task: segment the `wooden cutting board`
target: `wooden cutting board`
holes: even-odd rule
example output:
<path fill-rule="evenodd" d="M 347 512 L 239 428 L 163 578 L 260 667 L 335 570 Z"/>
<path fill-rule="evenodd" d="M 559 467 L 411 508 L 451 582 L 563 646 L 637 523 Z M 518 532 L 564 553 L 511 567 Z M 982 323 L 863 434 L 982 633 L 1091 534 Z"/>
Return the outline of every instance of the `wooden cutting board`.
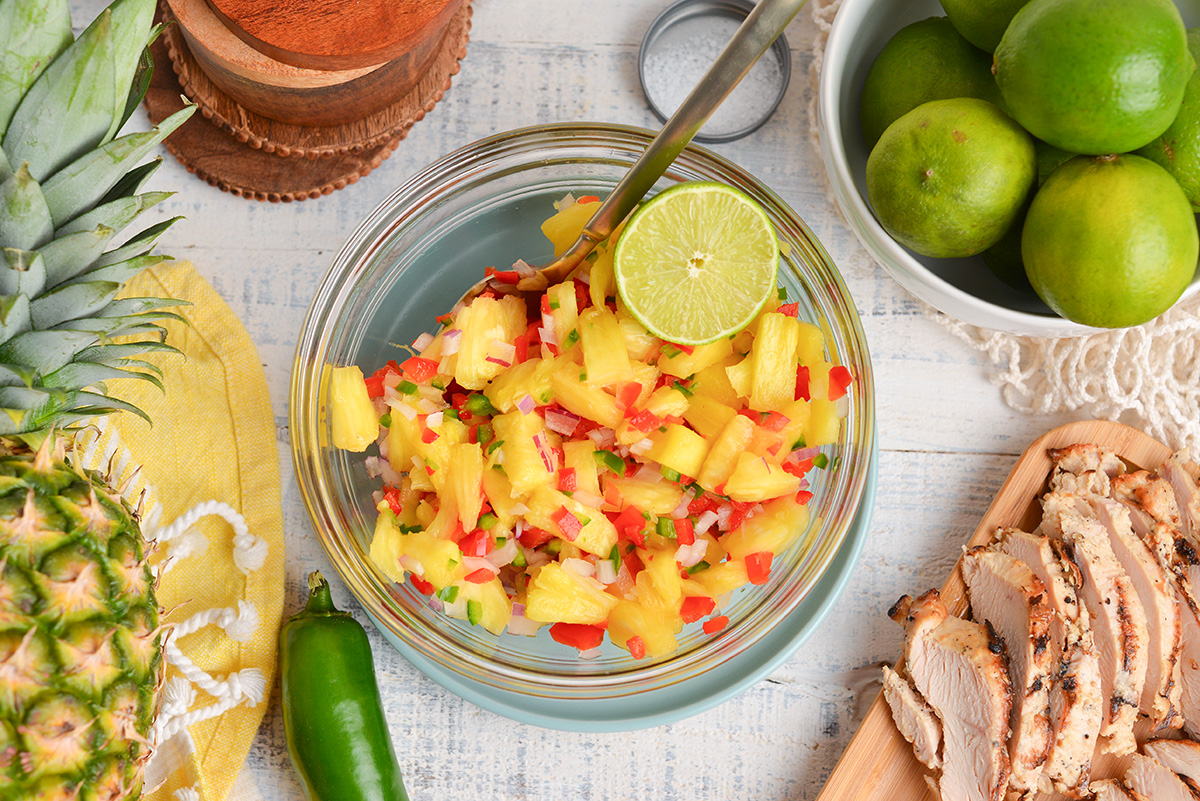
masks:
<path fill-rule="evenodd" d="M 1167 446 L 1135 429 L 1109 421 L 1082 421 L 1055 428 L 1037 440 L 1024 452 L 965 547 L 973 547 L 991 542 L 998 527 L 1016 526 L 1028 531 L 1037 527 L 1041 514 L 1038 498 L 1047 491 L 1052 464 L 1047 451 L 1073 444 L 1094 443 L 1112 448 L 1131 469 L 1156 469 L 1172 452 Z M 900 735 L 893 722 L 889 707 L 880 692 L 834 770 L 817 801 L 939 801 L 925 780 L 929 771 L 914 757 L 911 745 Z M 957 565 L 940 592 L 951 613 L 962 616 L 968 605 L 961 569 Z M 1125 771 L 1124 760 L 1098 757 L 1093 764 L 1093 780 L 1119 775 Z M 1067 801 L 1067 797 L 1057 794 L 1039 794 L 1033 801 Z M 1140 721 L 1139 737 L 1146 736 L 1147 721 Z M 911 594 L 915 595 L 928 588 L 913 586 Z"/>

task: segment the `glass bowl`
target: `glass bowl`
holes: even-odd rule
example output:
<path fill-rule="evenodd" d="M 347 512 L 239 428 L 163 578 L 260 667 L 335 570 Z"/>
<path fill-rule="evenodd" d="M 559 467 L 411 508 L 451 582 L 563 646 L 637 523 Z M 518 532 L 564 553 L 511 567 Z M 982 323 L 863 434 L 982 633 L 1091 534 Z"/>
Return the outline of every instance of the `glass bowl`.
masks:
<path fill-rule="evenodd" d="M 871 509 L 876 448 L 872 371 L 858 314 L 838 271 L 809 229 L 776 195 L 735 165 L 697 146 L 686 149 L 652 192 L 686 180 L 715 180 L 740 188 L 762 205 L 776 227 L 783 252 L 778 275 L 791 300 L 800 302 L 800 316 L 824 328 L 830 358 L 858 376 L 839 441 L 826 448 L 830 467 L 813 478 L 812 525 L 792 548 L 776 557 L 768 583 L 736 591 L 722 611 L 731 621 L 716 637 L 704 634 L 698 622 L 684 629 L 676 654 L 656 660 L 637 660 L 607 641 L 596 658 L 585 660 L 541 631 L 534 637 L 493 634 L 437 613 L 411 583 L 393 584 L 371 562 L 367 555 L 376 517 L 372 494 L 380 484 L 366 475 L 364 456 L 332 448 L 321 393 L 323 367 L 356 364 L 368 375 L 427 330 L 490 265 L 505 270 L 519 258 L 538 265 L 554 255 L 538 226 L 553 213 L 553 202 L 567 194 L 605 196 L 651 141 L 650 131 L 612 125 L 566 124 L 527 128 L 490 137 L 452 153 L 412 178 L 381 204 L 350 237 L 317 290 L 300 335 L 293 370 L 290 403 L 291 446 L 299 486 L 318 537 L 340 575 L 384 636 L 418 667 L 449 688 L 496 712 L 560 728 L 628 728 L 662 722 L 732 694 L 794 651 L 833 603 L 857 557 Z"/>

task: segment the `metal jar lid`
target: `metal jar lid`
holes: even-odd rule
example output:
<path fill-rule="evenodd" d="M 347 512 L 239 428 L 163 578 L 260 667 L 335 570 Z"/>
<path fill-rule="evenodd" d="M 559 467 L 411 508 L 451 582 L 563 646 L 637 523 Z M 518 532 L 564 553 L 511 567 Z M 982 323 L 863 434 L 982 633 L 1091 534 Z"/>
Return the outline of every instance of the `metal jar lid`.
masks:
<path fill-rule="evenodd" d="M 753 0 L 679 0 L 660 13 L 647 30 L 639 52 L 639 81 L 651 109 L 664 123 L 678 107 L 714 61 L 756 4 Z M 694 139 L 701 142 L 716 143 L 732 141 L 753 132 L 766 122 L 782 100 L 790 80 L 791 56 L 785 37 L 781 34 L 709 119 Z"/>

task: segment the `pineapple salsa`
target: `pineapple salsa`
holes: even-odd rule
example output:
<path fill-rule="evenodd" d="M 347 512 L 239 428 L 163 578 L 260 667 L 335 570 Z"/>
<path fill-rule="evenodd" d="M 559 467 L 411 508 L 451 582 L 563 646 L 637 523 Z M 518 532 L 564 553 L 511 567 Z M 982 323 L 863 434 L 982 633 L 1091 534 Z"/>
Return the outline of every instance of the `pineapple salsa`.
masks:
<path fill-rule="evenodd" d="M 728 624 L 720 609 L 735 588 L 767 582 L 773 558 L 809 528 L 809 472 L 829 463 L 819 447 L 836 441 L 852 377 L 846 368 L 827 362 L 821 328 L 797 319 L 798 303 L 787 303 L 782 289 L 743 332 L 705 345 L 683 347 L 653 337 L 617 301 L 611 245 L 606 241 L 572 278 L 550 287 L 537 300 L 491 290 L 442 318 L 438 335 L 421 335 L 406 361 L 390 362 L 365 379 L 357 366 L 331 370 L 330 405 L 334 446 L 362 452 L 376 442 L 380 455 L 367 457 L 368 472 L 383 479 L 370 558 L 394 582 L 409 581 L 441 611 L 492 631 L 531 635 L 547 624 L 552 638 L 589 656 L 605 638 L 639 658 L 670 655 L 685 624 L 701 621 L 705 633 L 714 634 Z M 567 198 L 542 228 L 559 253 L 575 240 L 599 201 Z M 489 270 L 497 284 L 513 284 L 531 268 L 520 262 L 510 271 Z"/>

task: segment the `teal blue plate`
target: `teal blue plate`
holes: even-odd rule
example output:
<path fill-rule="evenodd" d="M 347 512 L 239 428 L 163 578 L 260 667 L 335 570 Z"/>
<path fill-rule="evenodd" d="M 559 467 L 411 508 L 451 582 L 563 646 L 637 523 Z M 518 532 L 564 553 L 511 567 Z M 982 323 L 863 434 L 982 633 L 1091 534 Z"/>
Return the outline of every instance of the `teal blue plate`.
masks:
<path fill-rule="evenodd" d="M 485 709 L 518 722 L 567 731 L 590 732 L 626 731 L 669 724 L 712 708 L 753 686 L 789 659 L 817 629 L 844 590 L 861 553 L 870 527 L 877 482 L 878 448 L 873 449 L 862 502 L 842 544 L 820 580 L 804 600 L 778 626 L 752 646 L 717 667 L 686 681 L 623 697 L 588 700 L 541 697 L 511 692 L 468 679 L 420 654 L 387 631 L 374 617 L 369 616 L 384 637 L 417 669 L 449 691 Z"/>

